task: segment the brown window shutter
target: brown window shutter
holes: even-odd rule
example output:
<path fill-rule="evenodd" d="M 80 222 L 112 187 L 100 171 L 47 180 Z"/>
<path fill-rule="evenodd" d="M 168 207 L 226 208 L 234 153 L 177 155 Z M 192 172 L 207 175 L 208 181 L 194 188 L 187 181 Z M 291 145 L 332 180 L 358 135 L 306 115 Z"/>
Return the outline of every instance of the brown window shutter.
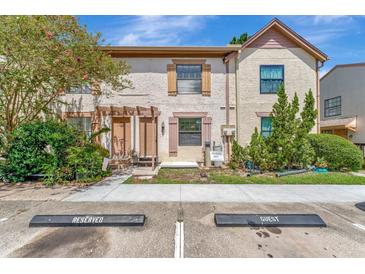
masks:
<path fill-rule="evenodd" d="M 177 155 L 178 134 L 178 118 L 174 117 L 169 117 L 169 156 L 172 157 L 176 157 Z"/>
<path fill-rule="evenodd" d="M 202 121 L 203 123 L 203 138 L 204 144 L 206 141 L 211 142 L 211 130 L 212 118 L 210 117 L 203 117 Z"/>
<path fill-rule="evenodd" d="M 210 96 L 211 94 L 211 65 L 209 64 L 202 64 L 202 95 L 205 96 Z"/>
<path fill-rule="evenodd" d="M 168 83 L 168 95 L 171 96 L 176 96 L 177 94 L 177 85 L 176 80 L 177 82 L 176 73 L 176 64 L 169 64 L 167 65 Z"/>

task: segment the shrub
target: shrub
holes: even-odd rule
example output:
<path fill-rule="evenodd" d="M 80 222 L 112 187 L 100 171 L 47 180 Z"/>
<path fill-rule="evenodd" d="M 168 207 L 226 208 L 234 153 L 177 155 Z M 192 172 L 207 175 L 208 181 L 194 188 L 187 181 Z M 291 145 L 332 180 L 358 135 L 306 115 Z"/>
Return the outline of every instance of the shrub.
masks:
<path fill-rule="evenodd" d="M 362 168 L 363 162 L 363 156 L 361 150 L 349 141 L 339 136 L 334 135 L 330 134 L 309 134 L 308 136 L 311 146 L 313 147 L 316 154 L 316 158 L 322 158 L 328 164 L 328 168 L 332 170 L 344 170 L 342 169 L 358 170 Z"/>
<path fill-rule="evenodd" d="M 46 178 L 44 181 L 47 184 L 61 183 L 76 180 L 88 182 L 108 174 L 102 171 L 102 165 L 104 157 L 108 157 L 109 152 L 98 144 L 93 143 L 87 139 L 85 135 L 66 123 L 53 120 L 46 121 L 36 121 L 19 127 L 13 132 L 5 164 L 0 165 L 0 175 L 5 181 L 18 182 L 25 181 L 28 176 L 39 173 L 44 174 Z"/>
<path fill-rule="evenodd" d="M 101 146 L 97 144 L 91 143 L 86 143 L 81 146 L 70 146 L 67 150 L 66 164 L 53 170 L 53 166 L 49 166 L 48 175 L 45 181 L 47 184 L 62 183 L 75 180 L 82 182 L 87 182 L 93 179 L 108 175 L 110 173 L 107 171 L 102 171 L 102 165 L 104 157 L 108 157 L 109 153 L 106 149 Z"/>
<path fill-rule="evenodd" d="M 233 140 L 232 149 L 232 154 L 231 158 L 230 167 L 233 169 L 235 169 L 241 166 L 244 166 L 245 162 L 249 159 L 247 147 L 243 148 L 236 140 Z"/>
<path fill-rule="evenodd" d="M 249 155 L 254 165 L 258 167 L 263 171 L 268 170 L 272 168 L 271 163 L 271 159 L 270 154 L 268 151 L 268 146 L 266 143 L 264 138 L 258 132 L 256 126 L 254 132 L 251 137 L 251 141 L 249 147 Z"/>
<path fill-rule="evenodd" d="M 3 166 L 2 172 L 5 179 L 15 182 L 23 181 L 32 174 L 43 173 L 45 167 L 56 169 L 61 166 L 65 165 L 67 150 L 69 146 L 74 145 L 82 139 L 78 131 L 65 123 L 54 120 L 47 121 L 36 121 L 19 127 L 13 131 L 6 156 L 6 165 Z"/>
<path fill-rule="evenodd" d="M 69 167 L 73 168 L 76 175 L 77 179 L 89 177 L 87 178 L 93 178 L 105 175 L 101 168 L 102 167 L 103 159 L 109 155 L 108 151 L 99 145 L 90 143 L 82 147 L 78 147 L 74 146 L 68 149 L 68 154 L 67 161 Z"/>

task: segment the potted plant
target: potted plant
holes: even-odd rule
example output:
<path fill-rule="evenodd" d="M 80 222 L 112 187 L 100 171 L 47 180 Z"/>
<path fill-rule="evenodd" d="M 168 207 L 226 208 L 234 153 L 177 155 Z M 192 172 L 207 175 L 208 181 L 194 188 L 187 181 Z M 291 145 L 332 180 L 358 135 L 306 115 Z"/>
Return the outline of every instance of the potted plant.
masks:
<path fill-rule="evenodd" d="M 328 172 L 328 164 L 326 160 L 322 157 L 318 157 L 316 162 L 315 165 L 316 169 L 315 167 L 315 172 L 319 172 L 323 173 Z"/>

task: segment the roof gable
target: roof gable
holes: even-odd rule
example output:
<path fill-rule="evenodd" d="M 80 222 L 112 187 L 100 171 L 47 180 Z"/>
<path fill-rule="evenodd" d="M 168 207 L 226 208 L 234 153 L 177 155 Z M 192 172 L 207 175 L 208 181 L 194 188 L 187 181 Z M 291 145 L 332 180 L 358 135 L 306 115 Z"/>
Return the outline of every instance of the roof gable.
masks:
<path fill-rule="evenodd" d="M 336 65 L 331 69 L 324 75 L 322 76 L 320 80 L 322 81 L 322 80 L 328 76 L 338 68 L 355 67 L 364 67 L 365 65 L 365 63 L 353 63 L 351 64 L 340 64 Z"/>
<path fill-rule="evenodd" d="M 275 18 L 273 20 L 260 30 L 256 33 L 242 45 L 242 49 L 245 48 L 255 47 L 264 48 L 283 48 L 298 47 L 302 48 L 317 59 L 323 62 L 329 59 L 328 56 L 321 51 L 298 34 L 283 23 L 279 19 Z"/>

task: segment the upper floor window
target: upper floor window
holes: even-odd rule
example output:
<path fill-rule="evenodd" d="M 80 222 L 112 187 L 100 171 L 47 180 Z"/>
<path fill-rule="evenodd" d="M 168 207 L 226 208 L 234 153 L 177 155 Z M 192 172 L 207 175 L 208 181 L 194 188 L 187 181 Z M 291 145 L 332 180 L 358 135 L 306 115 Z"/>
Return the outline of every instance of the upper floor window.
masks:
<path fill-rule="evenodd" d="M 324 100 L 324 115 L 325 117 L 329 117 L 341 115 L 341 96 L 340 96 Z"/>
<path fill-rule="evenodd" d="M 261 135 L 265 138 L 271 136 L 272 132 L 272 118 L 270 117 L 261 117 Z"/>
<path fill-rule="evenodd" d="M 202 65 L 187 65 L 179 64 L 176 66 L 177 86 L 177 93 L 182 94 L 186 94 L 190 93 L 199 94 L 202 92 Z"/>
<path fill-rule="evenodd" d="M 70 88 L 67 92 L 67 93 L 72 94 L 91 94 L 91 86 L 89 85 L 84 85 L 80 86 L 76 86 L 70 87 Z"/>
<path fill-rule="evenodd" d="M 284 83 L 284 66 L 282 65 L 261 65 L 260 68 L 260 93 L 267 94 L 273 93 L 277 93 L 278 90 L 280 85 Z"/>
<path fill-rule="evenodd" d="M 68 119 L 67 117 L 67 122 L 81 132 L 83 132 L 86 136 L 90 137 L 92 133 L 91 122 L 91 117 L 69 117 Z"/>
<path fill-rule="evenodd" d="M 179 146 L 201 146 L 202 144 L 202 119 L 200 118 L 179 118 Z"/>

